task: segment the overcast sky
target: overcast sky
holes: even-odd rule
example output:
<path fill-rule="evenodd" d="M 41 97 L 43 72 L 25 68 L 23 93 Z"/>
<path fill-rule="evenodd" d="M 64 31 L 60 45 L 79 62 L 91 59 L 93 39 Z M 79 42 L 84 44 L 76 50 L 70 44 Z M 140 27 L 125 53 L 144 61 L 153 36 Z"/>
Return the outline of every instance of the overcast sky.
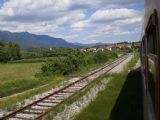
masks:
<path fill-rule="evenodd" d="M 104 43 L 112 43 L 122 41 L 136 41 L 140 39 L 141 35 L 143 19 L 144 5 L 143 0 L 0 0 L 0 30 L 5 30 L 13 32 L 29 32 L 37 34 L 46 34 L 55 37 L 60 37 L 70 42 L 89 43 L 103 42 Z"/>

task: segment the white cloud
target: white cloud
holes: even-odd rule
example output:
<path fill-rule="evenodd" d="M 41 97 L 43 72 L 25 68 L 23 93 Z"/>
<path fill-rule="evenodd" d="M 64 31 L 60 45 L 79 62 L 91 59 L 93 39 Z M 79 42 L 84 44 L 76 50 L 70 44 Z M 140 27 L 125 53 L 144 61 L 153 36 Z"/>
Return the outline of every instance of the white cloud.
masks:
<path fill-rule="evenodd" d="M 114 9 L 100 10 L 96 11 L 91 17 L 91 20 L 94 22 L 104 22 L 118 19 L 131 18 L 139 15 L 140 14 L 139 11 L 131 9 L 123 8 L 119 8 L 121 9 Z"/>
<path fill-rule="evenodd" d="M 51 35 L 56 37 L 61 36 L 66 39 L 74 41 L 74 39 L 82 38 L 79 34 L 78 36 L 77 33 L 82 33 L 86 40 L 91 37 L 95 40 L 99 40 L 93 38 L 99 36 L 116 36 L 129 35 L 134 32 L 128 32 L 127 28 L 131 25 L 134 29 L 139 27 L 142 22 L 142 12 L 136 9 L 129 9 L 129 7 L 126 7 L 128 5 L 133 5 L 143 3 L 143 0 L 85 0 L 9 0 L 3 4 L 0 8 L 0 24 L 1 30 L 6 30 L 14 32 L 19 32 L 26 31 L 38 34 L 46 34 Z M 121 7 L 124 3 L 125 7 Z"/>
<path fill-rule="evenodd" d="M 144 0 L 97 0 L 97 3 L 104 5 L 109 4 L 120 4 L 125 5 L 128 4 L 126 5 L 135 4 L 143 4 L 144 2 Z"/>
<path fill-rule="evenodd" d="M 71 27 L 74 31 L 83 31 L 84 29 L 92 27 L 94 30 L 93 34 L 91 35 L 90 36 L 90 37 L 103 36 L 113 36 L 126 35 L 133 34 L 133 32 L 128 32 L 130 31 L 125 30 L 125 26 L 126 28 L 132 25 L 137 25 L 134 27 L 140 26 L 142 22 L 142 12 L 137 10 L 124 8 L 119 8 L 121 9 L 108 9 L 98 10 L 94 13 L 92 15 L 88 20 L 81 20 L 72 24 Z"/>
<path fill-rule="evenodd" d="M 28 23 L 22 24 L 14 22 L 8 24 L 8 22 L 4 23 L 0 23 L 0 27 L 3 28 L 0 30 L 15 32 L 24 32 L 22 31 L 29 32 L 39 34 L 52 34 L 57 31 L 61 29 L 58 27 L 58 26 L 50 24 L 42 23 L 44 22 L 32 23 Z"/>
<path fill-rule="evenodd" d="M 3 4 L 0 10 L 0 16 L 3 17 L 4 20 L 11 21 L 29 22 L 33 21 L 50 20 L 56 19 L 63 16 L 67 14 L 69 14 L 77 10 L 82 10 L 83 8 L 87 8 L 88 2 L 81 2 L 78 0 L 80 2 L 76 2 L 72 0 L 11 0 Z M 75 7 L 76 6 L 78 7 Z"/>
<path fill-rule="evenodd" d="M 131 18 L 120 20 L 115 21 L 116 26 L 117 25 L 121 25 L 122 26 L 123 25 L 136 24 L 138 25 L 142 23 L 142 17 L 133 17 L 135 18 Z"/>
<path fill-rule="evenodd" d="M 133 30 L 132 32 L 123 30 L 121 27 L 116 26 L 112 27 L 114 26 L 110 24 L 108 25 L 98 26 L 94 33 L 91 35 L 90 36 L 90 37 L 105 36 L 117 36 L 124 35 L 133 34 Z"/>
<path fill-rule="evenodd" d="M 59 25 L 63 25 L 70 24 L 76 22 L 80 20 L 83 20 L 85 18 L 85 14 L 81 11 L 74 11 L 72 12 L 67 14 L 57 19 L 56 20 L 56 24 Z"/>
<path fill-rule="evenodd" d="M 71 25 L 71 27 L 74 31 L 78 31 L 78 32 L 82 31 L 90 26 L 90 21 L 86 20 L 82 21 L 76 22 Z"/>
<path fill-rule="evenodd" d="M 77 21 L 81 20 L 85 18 L 85 15 L 82 10 L 73 10 L 69 11 L 70 7 L 74 3 L 70 0 L 61 0 L 63 1 L 55 0 L 22 0 L 9 0 L 11 1 L 5 3 L 0 9 L 0 25 L 2 30 L 6 30 L 14 32 L 23 31 L 25 31 L 42 34 L 50 34 L 55 32 L 59 30 L 67 25 L 71 24 Z"/>
<path fill-rule="evenodd" d="M 49 0 L 10 0 L 6 2 L 3 5 L 0 10 L 0 15 L 3 19 L 11 21 L 22 21 L 20 22 L 44 20 L 56 19 L 57 17 L 61 17 L 68 13 L 69 13 L 75 10 L 81 10 L 98 6 L 102 6 L 102 4 L 107 5 L 118 3 L 133 3 L 134 0 L 111 0 L 113 1 L 107 0 L 101 0 L 103 1 L 95 0 L 94 2 L 91 0 Z M 110 14 L 112 19 L 113 15 L 108 13 L 112 13 L 112 10 L 109 11 L 99 11 L 93 16 L 94 20 L 96 16 L 100 16 L 101 18 L 104 14 L 106 18 Z M 127 14 L 132 14 L 133 11 L 128 11 L 124 9 L 123 10 L 119 9 L 121 10 L 114 11 L 121 14 L 121 12 L 123 12 Z M 120 17 L 118 13 L 118 18 Z"/>

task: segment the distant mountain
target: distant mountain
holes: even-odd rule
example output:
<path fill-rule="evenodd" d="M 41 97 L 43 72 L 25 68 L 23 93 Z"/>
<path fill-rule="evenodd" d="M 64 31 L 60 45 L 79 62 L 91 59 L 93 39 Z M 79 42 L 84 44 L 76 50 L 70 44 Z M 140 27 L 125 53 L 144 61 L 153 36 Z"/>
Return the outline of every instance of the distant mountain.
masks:
<path fill-rule="evenodd" d="M 46 35 L 37 35 L 26 32 L 17 33 L 13 33 L 6 31 L 0 31 L 0 39 L 5 40 L 3 41 L 8 42 L 10 41 L 15 42 L 21 45 L 21 47 L 25 48 L 29 48 L 44 47 L 51 47 L 55 46 L 58 47 L 74 47 L 73 45 L 65 41 L 64 39 L 51 37 Z"/>
<path fill-rule="evenodd" d="M 46 35 L 37 35 L 26 32 L 16 32 L 14 33 L 6 31 L 0 31 L 0 40 L 2 40 L 6 42 L 9 42 L 10 41 L 18 43 L 22 48 L 32 48 L 45 47 L 49 48 L 47 47 L 71 47 L 75 48 L 88 47 L 95 46 L 104 45 L 104 43 L 88 44 L 72 43 L 70 43 L 65 40 L 61 38 L 57 38 Z"/>
<path fill-rule="evenodd" d="M 87 44 L 75 43 L 71 43 L 74 45 L 80 47 L 93 47 L 98 46 L 111 45 L 108 43 L 95 43 Z"/>

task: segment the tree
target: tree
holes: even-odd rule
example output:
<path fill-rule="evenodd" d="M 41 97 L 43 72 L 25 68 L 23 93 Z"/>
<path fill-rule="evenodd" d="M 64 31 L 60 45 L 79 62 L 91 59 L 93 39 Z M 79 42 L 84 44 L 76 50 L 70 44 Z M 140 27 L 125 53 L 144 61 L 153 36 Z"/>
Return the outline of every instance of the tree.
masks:
<path fill-rule="evenodd" d="M 20 47 L 17 43 L 11 43 L 13 42 L 5 43 L 1 41 L 0 42 L 0 62 L 7 62 L 11 60 L 19 60 L 21 58 Z"/>

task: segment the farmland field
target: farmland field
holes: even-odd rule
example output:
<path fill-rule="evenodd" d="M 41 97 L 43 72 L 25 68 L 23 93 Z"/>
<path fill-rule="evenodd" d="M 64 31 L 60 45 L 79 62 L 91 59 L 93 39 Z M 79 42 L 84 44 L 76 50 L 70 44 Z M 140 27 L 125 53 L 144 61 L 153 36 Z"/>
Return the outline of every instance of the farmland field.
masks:
<path fill-rule="evenodd" d="M 40 72 L 40 70 L 42 63 L 21 63 L 23 64 L 19 63 L 21 64 L 0 64 L 0 74 L 1 78 L 0 79 L 1 83 L 4 82 L 21 78 L 27 78 L 32 79 L 36 77 L 34 77 L 35 73 Z"/>
<path fill-rule="evenodd" d="M 100 53 L 79 53 L 78 56 L 74 52 L 68 55 L 69 56 L 51 57 L 33 58 L 29 59 L 25 59 L 10 61 L 7 63 L 0 64 L 0 109 L 12 110 L 16 107 L 16 103 L 35 95 L 46 91 L 54 87 L 59 83 L 63 81 L 69 80 L 70 77 L 75 76 L 80 76 L 86 74 L 86 73 L 111 62 L 116 59 L 117 59 L 118 55 L 113 52 L 106 51 L 108 52 Z M 66 64 L 62 64 L 64 59 L 69 61 L 65 61 L 71 65 Z M 45 68 L 45 70 L 49 73 L 43 73 L 43 69 L 41 68 Z M 62 74 L 62 73 L 67 71 L 69 73 L 65 75 Z M 59 70 L 63 70 L 60 73 Z M 63 68 L 68 68 L 66 69 L 61 69 Z M 40 74 L 35 74 L 38 73 Z"/>
<path fill-rule="evenodd" d="M 67 77 L 60 74 L 52 73 L 52 75 L 48 74 L 45 76 L 42 75 L 42 74 L 38 77 L 35 76 L 37 72 L 38 73 L 42 73 L 41 69 L 43 64 L 45 64 L 45 62 L 39 62 L 42 60 L 49 61 L 57 58 L 55 58 L 49 57 L 51 58 L 24 59 L 16 61 L 14 61 L 11 63 L 4 64 L 0 64 L 0 98 L 19 93 L 44 85 L 58 78 L 54 78 L 53 75 L 56 77 Z M 88 72 L 92 69 L 94 69 L 111 61 L 117 58 L 116 57 L 113 53 L 108 53 L 104 55 L 104 53 L 90 55 L 86 54 L 85 58 L 89 61 L 87 65 L 83 65 L 83 62 L 80 63 L 82 64 L 78 63 L 80 67 L 74 67 L 78 70 L 70 69 L 72 70 L 68 73 L 71 74 L 77 74 L 77 75 Z M 54 62 L 51 61 L 51 62 L 44 67 L 48 67 L 49 66 L 51 68 L 47 68 L 47 72 L 48 70 L 53 70 L 54 66 Z M 101 54 L 106 57 L 99 60 L 103 60 L 104 61 L 99 61 L 95 55 L 100 55 L 101 58 Z M 64 64 L 59 64 L 59 66 L 54 70 L 59 71 L 59 68 L 68 68 L 65 66 L 60 66 Z M 88 56 L 92 57 L 90 58 L 88 58 Z M 55 64 L 57 65 L 57 61 Z M 78 56 L 77 59 L 79 59 Z M 79 62 L 79 60 L 76 61 Z M 53 66 L 51 66 L 52 64 L 53 64 Z M 52 72 L 52 71 L 48 71 L 50 72 Z M 93 59 L 96 58 L 95 60 Z M 64 69 L 67 70 L 69 69 Z"/>
<path fill-rule="evenodd" d="M 30 89 L 39 85 L 43 83 L 44 82 L 35 77 L 35 74 L 39 72 L 40 72 L 42 63 L 20 63 L 18 64 L 0 64 L 0 96 L 1 97 L 7 96 L 16 93 L 21 92 L 25 90 Z"/>

